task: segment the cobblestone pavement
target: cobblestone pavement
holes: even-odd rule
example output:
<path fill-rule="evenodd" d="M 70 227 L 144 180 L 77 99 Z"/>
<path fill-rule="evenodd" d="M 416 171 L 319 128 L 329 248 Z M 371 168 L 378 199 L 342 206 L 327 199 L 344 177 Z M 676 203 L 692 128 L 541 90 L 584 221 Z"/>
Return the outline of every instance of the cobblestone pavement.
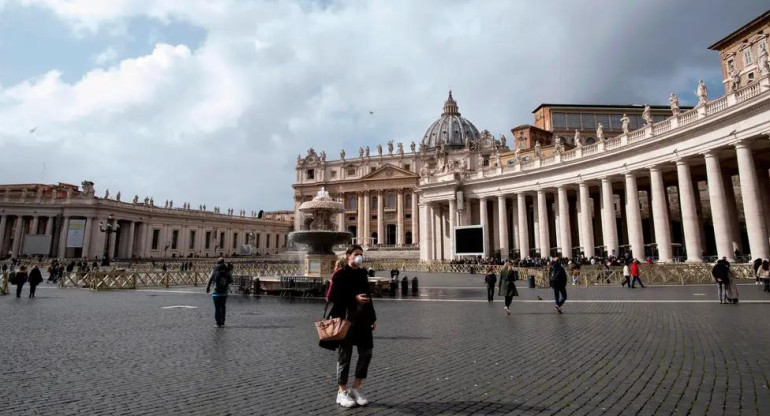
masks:
<path fill-rule="evenodd" d="M 740 286 L 742 305 L 719 305 L 713 286 L 661 287 L 631 290 L 614 287 L 570 287 L 564 315 L 556 314 L 548 290 L 522 289 L 511 316 L 505 315 L 501 297 L 488 304 L 478 286 L 481 276 L 423 276 L 424 301 L 374 300 L 379 319 L 371 370 L 364 390 L 372 401 L 369 407 L 346 410 L 335 406 L 335 353 L 318 348 L 313 323 L 321 314 L 323 303 L 270 298 L 230 297 L 226 329 L 215 329 L 212 302 L 200 289 L 98 292 L 41 286 L 36 299 L 0 297 L 1 356 L 0 381 L 7 391 L 0 399 L 0 413 L 55 415 L 80 414 L 236 415 L 247 414 L 455 414 L 559 414 L 647 414 L 739 415 L 770 414 L 769 361 L 766 350 L 770 342 L 769 298 L 756 286 Z M 163 309 L 170 306 L 198 307 Z"/>

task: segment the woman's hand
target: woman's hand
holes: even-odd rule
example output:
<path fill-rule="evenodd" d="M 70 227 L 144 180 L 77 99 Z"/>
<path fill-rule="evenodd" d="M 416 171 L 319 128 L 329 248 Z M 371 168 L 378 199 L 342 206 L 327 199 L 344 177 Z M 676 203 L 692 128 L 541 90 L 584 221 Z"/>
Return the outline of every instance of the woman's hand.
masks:
<path fill-rule="evenodd" d="M 376 322 L 374 322 L 374 324 L 373 322 L 371 326 L 373 332 L 374 331 L 376 330 Z"/>
<path fill-rule="evenodd" d="M 370 300 L 367 296 L 366 294 L 359 294 L 357 295 L 356 296 L 356 300 L 359 304 L 364 305 L 370 302 Z"/>

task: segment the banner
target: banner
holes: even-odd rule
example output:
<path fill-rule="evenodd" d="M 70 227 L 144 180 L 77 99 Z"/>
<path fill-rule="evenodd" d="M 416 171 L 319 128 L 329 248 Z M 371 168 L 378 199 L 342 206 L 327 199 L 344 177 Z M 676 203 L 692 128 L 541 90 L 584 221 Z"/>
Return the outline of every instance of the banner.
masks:
<path fill-rule="evenodd" d="M 84 237 L 86 224 L 86 219 L 71 219 L 69 223 L 69 227 L 67 233 L 66 247 L 82 248 L 83 246 Z"/>

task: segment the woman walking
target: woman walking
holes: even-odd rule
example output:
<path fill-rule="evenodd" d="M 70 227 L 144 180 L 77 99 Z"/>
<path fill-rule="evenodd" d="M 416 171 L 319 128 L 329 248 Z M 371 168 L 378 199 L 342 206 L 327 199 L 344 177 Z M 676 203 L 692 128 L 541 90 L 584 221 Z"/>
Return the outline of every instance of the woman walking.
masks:
<path fill-rule="evenodd" d="M 623 272 L 622 270 L 623 276 L 622 287 L 627 285 L 629 289 L 630 287 L 631 289 L 631 276 L 630 269 L 628 263 L 625 263 L 623 267 Z"/>
<path fill-rule="evenodd" d="M 29 274 L 28 280 L 30 285 L 30 290 L 29 297 L 34 299 L 35 295 L 36 287 L 43 282 L 42 274 L 39 269 L 37 265 L 34 265 Z"/>
<path fill-rule="evenodd" d="M 757 276 L 764 284 L 764 292 L 770 292 L 770 262 L 767 260 L 763 260 L 757 272 Z"/>
<path fill-rule="evenodd" d="M 725 293 L 726 298 L 728 303 L 737 304 L 738 302 L 738 293 L 736 281 L 736 277 L 734 273 L 730 268 L 730 263 L 725 259 L 723 259 L 723 264 L 727 271 L 728 280 L 726 284 Z"/>
<path fill-rule="evenodd" d="M 352 323 L 344 341 L 322 341 L 320 346 L 330 349 L 337 349 L 338 354 L 337 369 L 338 392 L 336 402 L 343 407 L 366 406 L 369 402 L 361 391 L 361 386 L 368 373 L 368 368 L 372 357 L 373 341 L 373 332 L 376 328 L 376 314 L 371 301 L 371 291 L 366 270 L 363 266 L 363 248 L 358 245 L 351 245 L 346 251 L 347 264 L 335 273 L 333 277 L 329 300 L 333 305 L 329 315 L 333 318 L 346 318 Z M 353 345 L 357 346 L 358 360 L 355 370 L 355 377 L 351 390 L 347 388 Z"/>
<path fill-rule="evenodd" d="M 17 286 L 16 291 L 16 297 L 20 299 L 23 287 L 23 285 L 28 281 L 28 275 L 26 266 L 21 265 L 18 271 L 16 271 L 12 282 Z"/>
<path fill-rule="evenodd" d="M 511 314 L 510 307 L 513 296 L 519 296 L 514 282 L 518 279 L 518 271 L 511 268 L 511 261 L 506 261 L 500 272 L 499 295 L 504 296 L 505 304 L 504 309 L 509 316 Z"/>

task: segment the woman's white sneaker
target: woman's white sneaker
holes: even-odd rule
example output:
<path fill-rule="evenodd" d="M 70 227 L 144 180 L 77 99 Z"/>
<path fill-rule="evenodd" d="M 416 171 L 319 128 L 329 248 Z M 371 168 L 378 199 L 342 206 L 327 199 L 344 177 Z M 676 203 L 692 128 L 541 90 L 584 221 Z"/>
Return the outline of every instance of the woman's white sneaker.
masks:
<path fill-rule="evenodd" d="M 353 400 L 348 392 L 338 392 L 336 403 L 343 407 L 347 408 L 351 408 L 355 406 L 357 402 Z"/>
<path fill-rule="evenodd" d="M 361 392 L 360 390 L 356 389 L 351 389 L 350 391 L 350 395 L 357 405 L 361 406 L 365 406 L 369 404 L 369 402 L 366 398 Z"/>

